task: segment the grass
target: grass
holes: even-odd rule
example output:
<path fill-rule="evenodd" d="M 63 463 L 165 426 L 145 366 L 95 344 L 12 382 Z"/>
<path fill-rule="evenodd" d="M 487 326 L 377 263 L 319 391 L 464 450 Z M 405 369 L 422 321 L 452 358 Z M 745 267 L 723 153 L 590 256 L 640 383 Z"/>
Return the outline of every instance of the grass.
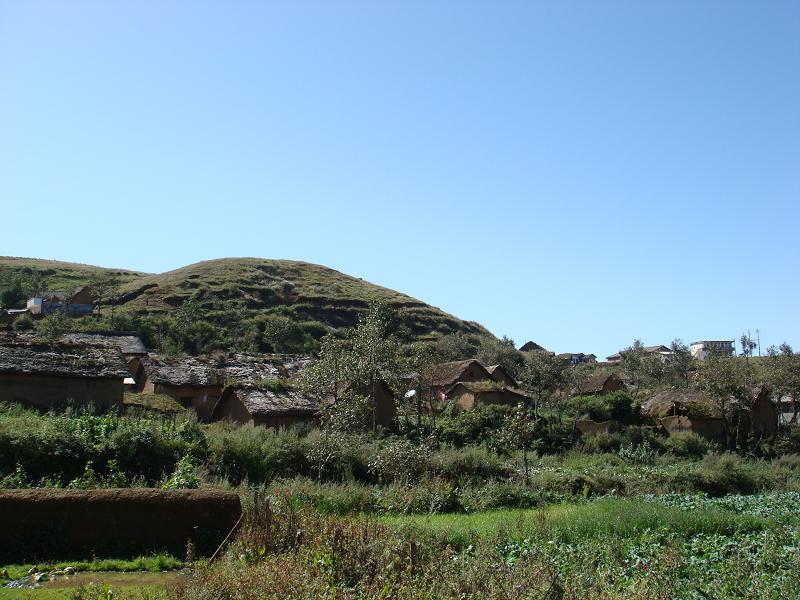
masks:
<path fill-rule="evenodd" d="M 162 554 L 147 556 L 141 556 L 128 559 L 99 559 L 88 561 L 70 561 L 41 563 L 36 565 L 32 564 L 13 564 L 0 566 L 0 571 L 8 570 L 10 580 L 16 580 L 25 577 L 31 568 L 40 571 L 50 572 L 54 570 L 62 570 L 67 567 L 71 567 L 78 572 L 135 572 L 139 571 L 158 572 L 176 570 L 184 567 L 185 563 L 168 555 Z M 0 577 L 0 584 L 5 581 Z"/>
<path fill-rule="evenodd" d="M 448 514 L 381 517 L 380 521 L 397 528 L 414 530 L 433 536 L 458 547 L 464 547 L 475 543 L 478 538 L 490 538 L 500 534 L 517 539 L 536 536 L 568 543 L 608 536 L 624 538 L 637 536 L 645 532 L 662 530 L 686 538 L 697 534 L 718 535 L 729 535 L 739 532 L 761 531 L 771 526 L 772 520 L 754 515 L 740 514 L 712 508 L 688 511 L 638 499 L 600 499 L 589 502 L 574 504 L 557 504 L 539 509 L 517 510 L 501 510 L 470 514 Z"/>
<path fill-rule="evenodd" d="M 164 394 L 145 394 L 139 393 L 125 392 L 123 402 L 126 407 L 135 407 L 149 409 L 166 413 L 180 413 L 187 410 L 171 397 Z"/>

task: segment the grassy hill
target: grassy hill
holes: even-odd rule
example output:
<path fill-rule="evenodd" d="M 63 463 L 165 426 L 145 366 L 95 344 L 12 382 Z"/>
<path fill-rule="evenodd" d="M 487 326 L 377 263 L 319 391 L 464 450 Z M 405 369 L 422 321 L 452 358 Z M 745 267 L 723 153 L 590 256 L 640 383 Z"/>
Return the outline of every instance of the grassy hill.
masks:
<path fill-rule="evenodd" d="M 104 276 L 113 277 L 117 283 L 107 302 L 117 315 L 128 314 L 154 318 L 171 315 L 189 299 L 194 299 L 199 309 L 199 317 L 223 328 L 242 321 L 268 323 L 270 316 L 300 324 L 307 335 L 317 339 L 327 330 L 353 326 L 371 301 L 380 301 L 397 310 L 401 322 L 415 339 L 457 332 L 486 336 L 489 332 L 475 322 L 465 321 L 414 298 L 319 265 L 296 261 L 249 258 L 229 258 L 205 261 L 160 274 L 148 274 L 122 269 L 110 269 L 87 265 L 28 258 L 0 257 L 0 288 L 14 274 L 41 274 L 50 289 L 70 289 Z"/>

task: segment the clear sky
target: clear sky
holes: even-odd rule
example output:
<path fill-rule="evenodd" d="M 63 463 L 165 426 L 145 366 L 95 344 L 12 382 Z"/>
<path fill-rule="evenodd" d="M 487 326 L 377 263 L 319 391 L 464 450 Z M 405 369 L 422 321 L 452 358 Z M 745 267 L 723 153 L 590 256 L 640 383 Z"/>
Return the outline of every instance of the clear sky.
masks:
<path fill-rule="evenodd" d="M 157 272 L 224 255 L 312 261 L 402 291 L 524 343 L 529 338 L 553 350 L 610 354 L 639 337 L 647 344 L 730 338 L 760 327 L 763 347 L 786 340 L 800 347 L 800 245 L 800 1 L 481 2 L 428 0 L 419 2 L 55 1 L 0 1 L 0 254 L 49 258 Z"/>

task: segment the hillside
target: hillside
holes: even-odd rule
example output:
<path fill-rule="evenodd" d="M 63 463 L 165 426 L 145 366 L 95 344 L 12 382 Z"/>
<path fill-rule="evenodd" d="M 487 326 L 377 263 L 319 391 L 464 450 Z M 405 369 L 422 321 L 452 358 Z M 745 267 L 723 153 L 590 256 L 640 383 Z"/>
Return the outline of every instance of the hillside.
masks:
<path fill-rule="evenodd" d="M 106 302 L 115 307 L 115 311 L 143 315 L 169 314 L 191 297 L 196 299 L 202 316 L 223 324 L 225 314 L 235 309 L 241 319 L 273 314 L 285 316 L 299 323 L 317 323 L 329 328 L 349 327 L 355 324 L 370 302 L 381 301 L 397 310 L 403 323 L 416 338 L 456 332 L 489 334 L 480 324 L 459 319 L 437 308 L 399 292 L 370 283 L 323 266 L 297 261 L 250 258 L 229 258 L 205 261 L 161 274 L 148 274 L 122 269 L 110 269 L 87 265 L 28 258 L 0 257 L 0 287 L 11 273 L 41 274 L 50 288 L 69 288 L 88 283 L 96 277 L 111 276 L 119 283 Z"/>

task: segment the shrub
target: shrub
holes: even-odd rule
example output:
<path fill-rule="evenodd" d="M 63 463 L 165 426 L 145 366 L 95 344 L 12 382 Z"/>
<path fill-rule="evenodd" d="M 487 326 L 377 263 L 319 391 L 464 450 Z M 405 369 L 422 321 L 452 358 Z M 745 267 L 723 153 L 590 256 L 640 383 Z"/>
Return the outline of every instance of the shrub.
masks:
<path fill-rule="evenodd" d="M 394 481 L 407 483 L 419 479 L 423 473 L 430 469 L 429 460 L 430 451 L 427 447 L 414 444 L 407 440 L 401 438 L 392 441 L 373 455 L 368 464 L 369 471 L 376 477 L 379 482 L 390 482 Z"/>
<path fill-rule="evenodd" d="M 676 456 L 688 458 L 700 458 L 711 452 L 715 452 L 719 450 L 719 445 L 705 438 L 694 432 L 677 432 L 667 437 L 663 444 L 666 450 Z"/>
<path fill-rule="evenodd" d="M 633 399 L 624 392 L 617 391 L 599 396 L 578 396 L 570 400 L 571 408 L 578 414 L 597 422 L 612 420 L 628 423 L 635 423 L 638 419 L 638 409 Z"/>
<path fill-rule="evenodd" d="M 15 331 L 31 331 L 34 327 L 34 322 L 28 315 L 23 315 L 14 320 L 13 327 Z"/>

